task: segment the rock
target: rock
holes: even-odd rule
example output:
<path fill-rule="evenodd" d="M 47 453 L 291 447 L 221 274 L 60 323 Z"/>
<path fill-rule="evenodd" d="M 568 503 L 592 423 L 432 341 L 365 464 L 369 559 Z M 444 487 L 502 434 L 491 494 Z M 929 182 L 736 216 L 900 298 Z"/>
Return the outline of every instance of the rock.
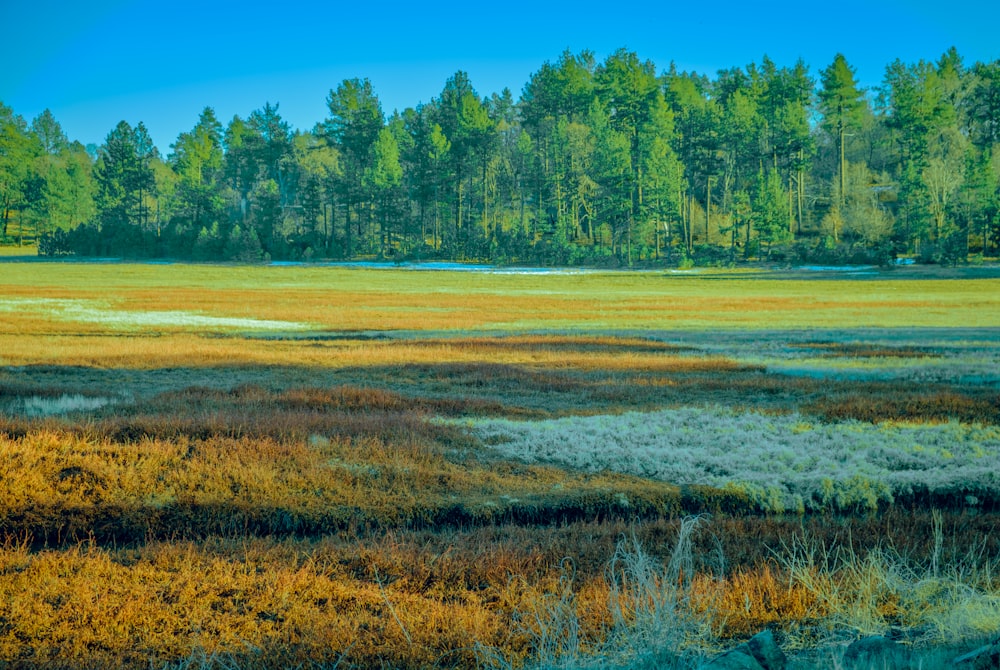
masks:
<path fill-rule="evenodd" d="M 765 670 L 785 670 L 787 663 L 787 658 L 775 640 L 773 634 L 770 630 L 766 630 L 752 637 L 746 644 L 742 645 Z"/>
<path fill-rule="evenodd" d="M 733 649 L 717 657 L 705 665 L 701 666 L 701 670 L 765 670 L 755 658 L 747 652 L 739 649 Z"/>
<path fill-rule="evenodd" d="M 785 655 L 776 642 L 771 631 L 763 631 L 745 643 L 717 657 L 702 667 L 702 670 L 785 670 L 787 662 Z"/>
<path fill-rule="evenodd" d="M 995 670 L 1000 669 L 1000 638 L 999 638 L 991 644 L 985 645 L 973 651 L 956 658 L 952 662 L 953 667 L 957 670 Z"/>
<path fill-rule="evenodd" d="M 910 664 L 910 655 L 909 650 L 896 642 L 881 636 L 871 636 L 854 641 L 847 649 L 843 658 L 843 667 L 847 670 L 870 670 L 874 668 L 881 670 L 909 670 Z"/>

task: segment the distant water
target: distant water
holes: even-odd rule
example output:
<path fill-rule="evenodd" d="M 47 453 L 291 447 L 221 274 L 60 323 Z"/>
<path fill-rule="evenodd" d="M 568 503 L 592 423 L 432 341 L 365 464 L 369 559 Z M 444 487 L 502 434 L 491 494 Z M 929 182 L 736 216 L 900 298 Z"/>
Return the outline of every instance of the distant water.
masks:
<path fill-rule="evenodd" d="M 310 263 L 286 261 L 270 262 L 271 267 L 330 267 L 368 269 L 463 272 L 493 274 L 529 274 L 534 275 L 557 274 L 582 274 L 600 272 L 600 270 L 581 268 L 500 266 L 485 264 L 478 264 L 454 262 L 404 262 L 400 263 L 381 261 L 310 262 Z"/>

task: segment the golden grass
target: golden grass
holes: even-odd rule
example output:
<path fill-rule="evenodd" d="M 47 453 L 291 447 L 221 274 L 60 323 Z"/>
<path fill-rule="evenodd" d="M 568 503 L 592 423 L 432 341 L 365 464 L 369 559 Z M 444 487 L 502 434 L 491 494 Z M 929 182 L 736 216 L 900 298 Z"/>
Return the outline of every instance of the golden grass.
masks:
<path fill-rule="evenodd" d="M 837 358 L 899 358 L 903 359 L 920 358 L 939 358 L 942 354 L 925 347 L 901 346 L 880 346 L 868 344 L 854 343 L 819 342 L 810 342 L 793 345 L 795 348 L 821 351 L 824 357 Z"/>
<path fill-rule="evenodd" d="M 852 419 L 876 423 L 888 421 L 944 423 L 952 421 L 998 425 L 1000 421 L 1000 393 L 987 391 L 970 393 L 949 389 L 926 388 L 921 390 L 883 385 L 881 389 L 874 385 L 869 385 L 848 393 L 840 392 L 803 405 L 803 410 L 814 413 L 828 421 Z"/>
<path fill-rule="evenodd" d="M 606 566 L 622 533 L 639 533 L 642 543 L 665 561 L 676 541 L 677 521 L 661 520 L 630 527 L 618 522 L 532 528 L 506 526 L 454 531 L 401 531 L 372 535 L 336 534 L 316 539 L 272 539 L 239 534 L 202 540 L 149 541 L 117 548 L 86 541 L 66 547 L 33 549 L 30 542 L 10 537 L 0 547 L 0 661 L 34 667 L 141 667 L 209 656 L 242 667 L 280 667 L 316 663 L 407 668 L 475 666 L 479 648 L 491 648 L 516 665 L 532 655 L 556 604 L 568 607 L 586 647 L 596 647 L 611 630 L 616 603 Z M 721 518 L 708 522 L 696 539 L 692 565 L 696 571 L 686 583 L 680 615 L 702 620 L 718 636 L 713 640 L 690 639 L 684 644 L 720 644 L 771 627 L 784 632 L 790 648 L 832 635 L 836 625 L 944 625 L 946 612 L 962 611 L 941 601 L 940 594 L 973 589 L 984 606 L 1000 596 L 1000 585 L 985 573 L 931 583 L 906 575 L 901 563 L 882 550 L 845 552 L 837 559 L 800 552 L 798 541 L 805 529 L 815 546 L 834 546 L 839 532 L 847 536 L 877 535 L 884 520 L 764 520 L 758 523 Z M 754 555 L 721 571 L 710 549 L 716 540 L 734 557 L 747 550 Z M 903 514 L 888 521 L 901 527 L 896 534 L 904 544 L 913 521 Z M 741 524 L 762 531 L 758 537 L 739 532 Z M 963 536 L 948 541 L 965 546 Z M 989 622 L 987 614 L 971 621 Z"/>
<path fill-rule="evenodd" d="M 823 619 L 827 614 L 817 596 L 801 584 L 791 582 L 786 573 L 770 564 L 764 564 L 754 568 L 741 568 L 724 577 L 700 574 L 694 579 L 691 587 L 695 609 L 711 622 L 711 626 L 727 637 L 749 637 L 766 628 L 790 628 L 807 621 Z"/>
<path fill-rule="evenodd" d="M 676 486 L 612 474 L 586 476 L 543 467 L 483 463 L 465 456 L 449 457 L 451 451 L 468 452 L 472 445 L 457 429 L 424 422 L 421 405 L 454 412 L 466 409 L 451 402 L 411 402 L 384 392 L 349 389 L 336 391 L 296 390 L 275 396 L 251 387 L 231 394 L 202 390 L 156 400 L 163 414 L 134 413 L 67 428 L 49 420 L 47 428 L 9 419 L 0 429 L 0 478 L 8 484 L 0 491 L 0 531 L 31 533 L 35 538 L 56 541 L 96 537 L 102 541 L 138 541 L 145 537 L 200 536 L 215 533 L 317 534 L 362 526 L 401 527 L 491 523 L 504 518 L 532 522 L 627 513 L 648 516 L 680 511 L 681 497 Z"/>
<path fill-rule="evenodd" d="M 6 633 L 0 636 L 0 659 L 43 666 L 77 663 L 77 667 L 142 668 L 203 654 L 284 667 L 305 662 L 342 662 L 346 665 L 381 663 L 394 667 L 467 667 L 475 662 L 475 643 L 493 643 L 517 650 L 508 626 L 511 612 L 545 585 L 510 582 L 499 576 L 486 587 L 461 584 L 462 574 L 422 557 L 427 583 L 414 583 L 399 575 L 391 548 L 358 553 L 301 543 L 246 540 L 236 543 L 216 541 L 197 545 L 188 542 L 152 543 L 138 550 L 110 551 L 85 544 L 61 551 L 25 552 L 14 547 L 0 551 L 8 574 L 0 583 Z M 436 577 L 460 583 L 434 584 Z"/>
<path fill-rule="evenodd" d="M 667 371 L 734 370 L 748 367 L 721 357 L 694 357 L 685 353 L 676 353 L 673 347 L 635 338 L 591 337 L 564 338 L 559 336 L 503 339 L 467 338 L 451 340 L 274 340 L 228 337 L 207 337 L 185 333 L 123 337 L 81 333 L 72 336 L 26 337 L 20 333 L 0 334 L 1 360 L 7 365 L 65 365 L 101 368 L 148 369 L 167 367 L 266 366 L 290 366 L 319 369 L 330 368 L 444 364 L 453 363 L 486 363 L 496 365 L 531 365 L 541 367 L 592 370 Z"/>
<path fill-rule="evenodd" d="M 713 512 L 695 540 L 683 603 L 714 637 L 687 640 L 696 650 L 774 626 L 794 645 L 821 638 L 839 625 L 857 631 L 897 625 L 963 635 L 991 622 L 999 588 L 989 569 L 968 569 L 967 547 L 981 547 L 981 559 L 1000 552 L 993 513 L 945 512 L 953 540 L 940 544 L 940 526 L 922 509 L 889 509 L 877 516 L 761 517 L 746 494 L 496 461 L 463 432 L 430 417 L 534 417 L 689 405 L 807 412 L 828 420 L 1000 422 L 1000 398 L 989 384 L 796 378 L 712 352 L 710 332 L 693 348 L 662 341 L 664 330 L 1000 326 L 1000 281 L 907 281 L 901 273 L 866 281 L 769 280 L 742 273 L 704 278 L 622 273 L 541 277 L 305 268 L 39 264 L 0 265 L 0 299 L 84 300 L 118 312 L 183 311 L 210 316 L 310 322 L 317 331 L 246 335 L 227 328 L 137 327 L 65 320 L 44 309 L 5 310 L 0 323 L 0 402 L 33 395 L 96 394 L 127 401 L 89 414 L 41 419 L 0 415 L 0 601 L 0 665 L 71 668 L 224 665 L 243 668 L 327 665 L 413 668 L 474 666 L 491 649 L 515 666 L 536 657 L 552 613 L 573 619 L 584 651 L 599 650 L 621 622 L 608 569 L 620 537 L 636 535 L 659 563 L 669 562 L 682 512 Z M 910 358 L 924 349 L 860 343 L 820 348 L 837 356 Z M 805 535 L 822 547 L 852 547 L 840 560 L 810 561 L 794 542 Z M 932 564 L 936 581 L 920 579 Z M 394 339 L 372 339 L 394 329 Z"/>
<path fill-rule="evenodd" d="M 74 393 L 136 396 L 142 402 L 157 392 L 204 384 L 223 391 L 248 383 L 281 390 L 359 386 L 402 394 L 410 402 L 417 398 L 434 399 L 409 408 L 446 414 L 539 416 L 661 408 L 682 405 L 725 405 L 740 409 L 810 413 L 828 421 L 854 420 L 1000 423 L 1000 397 L 990 386 L 916 380 L 881 381 L 820 379 L 769 374 L 764 367 L 648 338 L 570 335 L 549 335 L 376 340 L 274 340 L 175 333 L 159 336 L 139 335 L 127 337 L 99 335 L 37 337 L 0 334 L 0 360 L 21 369 L 0 371 L 0 397 Z"/>
<path fill-rule="evenodd" d="M 0 256 L 33 256 L 37 255 L 37 247 L 33 245 L 18 246 L 14 245 L 0 245 Z"/>
<path fill-rule="evenodd" d="M 215 316 L 308 322 L 323 330 L 345 331 L 526 330 L 549 328 L 598 329 L 736 329 L 966 326 L 991 328 L 1000 325 L 1000 280 L 991 279 L 907 281 L 905 273 L 889 274 L 883 279 L 829 281 L 749 278 L 744 274 L 680 277 L 649 273 L 606 273 L 538 276 L 318 268 L 122 265 L 26 264 L 6 264 L 0 280 L 0 295 L 8 297 L 43 296 L 51 298 L 111 300 L 115 309 L 144 311 L 185 310 Z M 19 333 L 38 326 L 37 321 L 14 319 Z M 79 324 L 62 324 L 67 330 Z"/>

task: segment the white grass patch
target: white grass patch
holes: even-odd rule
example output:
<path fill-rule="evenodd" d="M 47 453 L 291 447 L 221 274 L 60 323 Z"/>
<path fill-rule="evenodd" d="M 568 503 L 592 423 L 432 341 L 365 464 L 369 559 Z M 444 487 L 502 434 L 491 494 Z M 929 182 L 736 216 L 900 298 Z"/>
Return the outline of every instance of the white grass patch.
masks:
<path fill-rule="evenodd" d="M 976 505 L 976 496 L 1000 494 L 1000 427 L 949 423 L 940 425 L 843 423 L 823 424 L 801 414 L 776 416 L 753 413 L 737 413 L 720 407 L 671 409 L 648 413 L 570 417 L 540 421 L 517 421 L 502 419 L 477 419 L 456 421 L 504 457 L 530 462 L 548 463 L 585 471 L 612 471 L 652 478 L 678 484 L 701 484 L 743 491 L 770 510 L 779 511 L 836 507 L 873 509 L 899 494 L 925 490 L 938 495 L 956 495 Z"/>
<path fill-rule="evenodd" d="M 214 329 L 271 330 L 305 330 L 315 327 L 310 324 L 298 322 L 209 316 L 181 310 L 161 311 L 135 311 L 115 309 L 109 302 L 93 300 L 38 299 L 0 299 L 0 312 L 29 312 L 64 321 L 101 324 L 109 327 L 125 329 L 139 327 L 170 327 Z"/>
<path fill-rule="evenodd" d="M 118 399 L 107 397 L 90 397 L 77 394 L 66 394 L 54 397 L 31 396 L 20 398 L 14 402 L 12 407 L 15 413 L 22 414 L 29 417 L 37 417 L 50 416 L 82 411 L 93 411 L 114 403 L 118 402 Z"/>

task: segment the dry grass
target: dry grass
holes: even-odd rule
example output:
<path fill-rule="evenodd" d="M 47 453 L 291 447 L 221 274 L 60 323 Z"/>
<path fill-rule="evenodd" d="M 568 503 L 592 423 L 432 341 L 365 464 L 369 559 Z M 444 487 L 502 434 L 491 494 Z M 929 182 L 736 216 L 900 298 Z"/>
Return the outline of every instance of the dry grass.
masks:
<path fill-rule="evenodd" d="M 680 510 L 681 495 L 675 486 L 610 473 L 591 476 L 549 468 L 487 463 L 475 459 L 476 446 L 456 428 L 426 421 L 427 412 L 458 414 L 483 408 L 477 403 L 408 399 L 389 392 L 355 388 L 299 389 L 276 393 L 249 386 L 225 392 L 202 388 L 161 395 L 153 401 L 79 424 L 60 419 L 0 421 L 0 478 L 9 483 L 0 493 L 0 530 L 31 533 L 38 540 L 59 541 L 95 537 L 103 541 L 135 541 L 147 537 L 203 537 L 211 533 L 313 534 L 360 527 L 450 526 L 513 519 L 528 522 L 567 520 L 619 514 L 650 516 Z"/>
<path fill-rule="evenodd" d="M 369 535 L 351 532 L 313 539 L 256 538 L 245 533 L 202 540 L 147 541 L 120 548 L 85 542 L 62 548 L 32 549 L 30 542 L 10 538 L 0 549 L 0 659 L 32 667 L 144 667 L 201 658 L 238 667 L 285 667 L 321 663 L 368 667 L 469 667 L 491 658 L 515 666 L 545 658 L 562 661 L 564 667 L 598 667 L 592 657 L 622 660 L 624 654 L 697 657 L 770 625 L 783 633 L 789 649 L 837 636 L 840 626 L 879 631 L 903 623 L 925 630 L 962 632 L 953 621 L 989 623 L 983 614 L 968 618 L 997 599 L 998 583 L 984 581 L 989 561 L 964 561 L 968 572 L 949 581 L 889 580 L 886 575 L 908 574 L 883 550 L 804 556 L 802 546 L 838 546 L 828 523 L 808 522 L 806 545 L 799 522 L 774 520 L 760 525 L 761 538 L 736 534 L 744 521 L 722 519 L 706 521 L 698 532 L 679 542 L 680 521 L 661 520 L 630 527 L 620 522 L 585 523 L 552 528 L 486 527 L 476 530 L 402 531 Z M 878 523 L 858 523 L 847 518 L 833 525 L 844 535 L 876 533 Z M 725 564 L 725 550 L 741 555 L 738 546 L 755 556 L 751 563 Z M 911 555 L 908 565 L 932 564 L 934 549 L 922 559 Z M 961 592 L 977 596 L 947 602 Z M 902 618 L 909 604 L 913 618 Z M 961 545 L 961 536 L 944 540 Z M 948 549 L 938 554 L 944 566 Z M 779 549 L 768 555 L 765 544 Z"/>
<path fill-rule="evenodd" d="M 768 373 L 762 366 L 700 351 L 677 350 L 678 346 L 647 338 L 595 336 L 539 336 L 413 340 L 343 340 L 321 341 L 208 338 L 184 333 L 157 337 L 62 336 L 46 338 L 0 335 L 2 358 L 18 371 L 0 370 L 0 387 L 9 396 L 96 392 L 137 396 L 197 385 L 226 389 L 248 384 L 282 388 L 360 384 L 405 395 L 468 405 L 469 413 L 533 416 L 636 410 L 683 405 L 725 405 L 739 409 L 788 412 L 803 410 L 830 422 L 851 419 L 875 422 L 895 420 L 940 422 L 950 420 L 996 424 L 1000 418 L 1000 397 L 990 386 L 916 380 L 868 381 L 786 376 Z M 441 410 L 424 402 L 427 410 Z"/>
<path fill-rule="evenodd" d="M 405 330 L 412 331 L 501 330 L 506 332 L 542 329 L 768 329 L 787 328 L 916 327 L 961 324 L 968 327 L 1000 326 L 1000 279 L 907 281 L 905 272 L 887 274 L 884 279 L 827 281 L 757 279 L 744 274 L 674 277 L 651 273 L 608 273 L 532 276 L 390 270 L 370 271 L 329 268 L 32 264 L 5 265 L 0 290 L 4 298 L 38 297 L 105 301 L 114 295 L 113 307 L 120 310 L 189 311 L 224 317 L 314 323 L 317 329 L 340 332 Z M 16 333 L 44 327 L 45 314 L 14 315 L 11 325 Z M 79 332 L 81 323 L 65 322 L 55 328 Z"/>
<path fill-rule="evenodd" d="M 966 553 L 946 563 L 942 562 L 941 547 L 944 542 L 940 516 L 935 516 L 936 546 L 928 558 L 916 561 L 902 557 L 893 549 L 879 544 L 859 555 L 850 544 L 832 546 L 800 539 L 774 553 L 791 586 L 802 592 L 809 603 L 805 619 L 822 622 L 826 634 L 880 635 L 894 626 L 906 631 L 918 642 L 953 643 L 989 635 L 1000 629 L 1000 573 L 996 555 L 986 553 L 982 542 L 974 542 L 966 547 Z M 797 644 L 807 644 L 814 641 L 806 639 Z"/>
<path fill-rule="evenodd" d="M 30 245 L 21 246 L 11 245 L 0 245 L 0 256 L 33 256 L 37 255 L 37 247 Z"/>
<path fill-rule="evenodd" d="M 14 545 L 2 550 L 6 576 L 0 582 L 5 632 L 0 638 L 0 658 L 40 666 L 109 667 L 149 667 L 201 654 L 274 667 L 311 663 L 342 663 L 346 666 L 384 664 L 393 667 L 467 667 L 474 662 L 473 647 L 476 642 L 494 642 L 515 650 L 524 646 L 523 640 L 511 639 L 507 626 L 512 610 L 546 589 L 544 575 L 528 582 L 512 581 L 506 572 L 526 567 L 494 556 L 466 556 L 458 565 L 446 555 L 424 555 L 413 547 L 398 547 L 386 540 L 368 546 L 342 546 L 329 541 L 314 543 L 245 539 L 236 541 L 150 543 L 136 550 L 107 550 L 86 544 L 59 551 L 29 552 Z M 472 558 L 489 562 L 476 572 L 469 573 Z M 419 561 L 404 571 L 400 567 L 408 557 Z"/>
<path fill-rule="evenodd" d="M 180 311 L 212 317 L 307 322 L 316 330 L 251 332 L 226 327 L 134 326 L 67 319 L 46 308 L 6 310 L 0 320 L 0 570 L 0 666 L 68 668 L 472 667 L 489 661 L 501 666 L 628 667 L 627 653 L 670 668 L 771 626 L 792 646 L 901 625 L 928 640 L 966 640 L 993 623 L 998 590 L 990 557 L 1000 555 L 995 513 L 949 509 L 937 518 L 919 504 L 874 515 L 765 516 L 746 493 L 499 461 L 463 431 L 432 418 L 535 418 L 709 405 L 768 413 L 807 412 L 823 420 L 1000 422 L 997 391 L 987 381 L 857 380 L 776 375 L 747 353 L 758 347 L 796 351 L 778 328 L 979 326 L 977 345 L 989 356 L 1000 317 L 998 281 L 879 280 L 822 282 L 722 274 L 707 279 L 624 273 L 541 277 L 303 268 L 11 264 L 1 268 L 0 300 L 75 300 L 119 314 Z M 951 354 L 932 345 L 867 343 L 861 334 L 849 344 L 819 347 L 843 360 L 884 359 L 917 365 L 925 354 L 945 366 Z M 25 416 L 15 405 L 27 396 L 54 399 L 75 395 L 116 398 L 118 405 L 44 418 Z M 694 533 L 681 516 L 711 511 Z"/>
<path fill-rule="evenodd" d="M 932 388 L 920 389 L 898 385 L 859 384 L 850 392 L 839 389 L 828 396 L 804 404 L 803 409 L 831 422 L 849 419 L 878 423 L 888 421 L 944 423 L 950 421 L 1000 425 L 1000 393 L 990 391 Z"/>
<path fill-rule="evenodd" d="M 836 358 L 939 358 L 943 354 L 928 347 L 900 346 L 879 346 L 863 343 L 808 342 L 792 345 L 796 348 L 821 351 L 825 357 Z"/>
<path fill-rule="evenodd" d="M 637 338 L 537 336 L 526 338 L 469 338 L 442 340 L 394 340 L 384 341 L 363 339 L 271 340 L 253 338 L 217 337 L 211 338 L 187 334 L 138 335 L 129 337 L 80 334 L 26 339 L 26 332 L 0 335 L 0 344 L 4 345 L 3 361 L 8 365 L 62 365 L 104 368 L 147 369 L 166 367 L 267 366 L 281 365 L 322 369 L 330 368 L 459 363 L 506 365 L 527 364 L 544 367 L 596 370 L 664 371 L 733 370 L 746 367 L 721 357 L 694 357 L 686 353 L 677 353 L 677 346 Z"/>

